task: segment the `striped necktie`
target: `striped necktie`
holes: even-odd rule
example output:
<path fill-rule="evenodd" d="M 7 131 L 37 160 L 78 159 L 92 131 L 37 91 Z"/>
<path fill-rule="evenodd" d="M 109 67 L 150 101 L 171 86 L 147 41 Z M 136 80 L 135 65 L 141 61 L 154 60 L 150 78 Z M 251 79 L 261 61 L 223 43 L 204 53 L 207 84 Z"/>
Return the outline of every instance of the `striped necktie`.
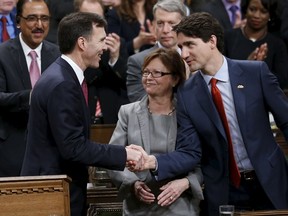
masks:
<path fill-rule="evenodd" d="M 1 20 L 2 24 L 2 42 L 4 42 L 10 39 L 10 37 L 7 30 L 7 20 L 5 16 L 2 16 Z"/>

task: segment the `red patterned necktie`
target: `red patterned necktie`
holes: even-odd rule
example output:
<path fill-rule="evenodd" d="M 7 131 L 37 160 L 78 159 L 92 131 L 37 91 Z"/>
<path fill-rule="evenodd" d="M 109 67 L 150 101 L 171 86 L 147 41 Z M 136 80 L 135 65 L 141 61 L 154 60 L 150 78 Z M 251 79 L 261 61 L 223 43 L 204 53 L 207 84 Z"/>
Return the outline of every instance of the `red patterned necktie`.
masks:
<path fill-rule="evenodd" d="M 81 85 L 84 97 L 87 105 L 88 105 L 88 89 L 87 84 L 85 79 L 83 79 L 83 81 Z"/>
<path fill-rule="evenodd" d="M 96 106 L 96 110 L 95 115 L 96 117 L 100 117 L 102 114 L 101 108 L 99 100 L 97 100 Z"/>
<path fill-rule="evenodd" d="M 221 94 L 216 84 L 218 80 L 214 78 L 212 78 L 210 82 L 211 84 L 211 92 L 213 100 L 219 114 L 226 133 L 228 143 L 229 159 L 229 160 L 230 180 L 234 186 L 239 187 L 240 185 L 241 177 L 234 156 L 233 150 L 233 146 L 231 136 L 225 111 L 222 99 Z"/>
<path fill-rule="evenodd" d="M 2 24 L 2 42 L 6 41 L 10 39 L 10 37 L 7 30 L 7 20 L 5 16 L 2 16 L 1 20 Z"/>
<path fill-rule="evenodd" d="M 32 60 L 29 68 L 31 84 L 32 87 L 32 89 L 39 78 L 40 76 L 40 72 L 39 67 L 37 61 L 37 53 L 33 50 L 29 53 L 29 57 L 30 56 Z"/>

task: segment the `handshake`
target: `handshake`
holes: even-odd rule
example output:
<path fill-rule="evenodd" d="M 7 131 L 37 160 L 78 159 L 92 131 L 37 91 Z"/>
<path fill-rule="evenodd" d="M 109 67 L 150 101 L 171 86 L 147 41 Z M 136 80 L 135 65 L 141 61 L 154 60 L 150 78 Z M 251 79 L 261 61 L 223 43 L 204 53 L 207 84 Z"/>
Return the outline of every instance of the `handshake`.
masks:
<path fill-rule="evenodd" d="M 157 165 L 156 157 L 152 155 L 148 155 L 141 146 L 137 146 L 137 145 L 132 144 L 128 146 L 126 146 L 127 158 L 126 166 L 129 170 L 134 172 L 139 171 L 141 171 L 149 169 L 156 169 L 156 163 Z"/>

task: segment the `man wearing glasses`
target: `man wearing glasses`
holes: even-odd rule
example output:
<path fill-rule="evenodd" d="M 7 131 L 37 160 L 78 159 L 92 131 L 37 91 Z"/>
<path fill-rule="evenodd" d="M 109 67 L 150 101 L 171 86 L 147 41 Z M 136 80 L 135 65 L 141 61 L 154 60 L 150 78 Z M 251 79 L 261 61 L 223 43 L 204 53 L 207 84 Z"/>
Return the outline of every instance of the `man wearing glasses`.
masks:
<path fill-rule="evenodd" d="M 21 32 L 15 39 L 11 39 L 4 43 L 0 44 L 0 177 L 19 176 L 26 146 L 25 143 L 25 133 L 27 126 L 31 91 L 35 83 L 41 74 L 60 54 L 58 47 L 51 43 L 44 40 L 49 30 L 49 24 L 50 16 L 48 8 L 44 0 L 19 0 L 17 4 L 17 14 L 16 18 L 17 26 Z"/>

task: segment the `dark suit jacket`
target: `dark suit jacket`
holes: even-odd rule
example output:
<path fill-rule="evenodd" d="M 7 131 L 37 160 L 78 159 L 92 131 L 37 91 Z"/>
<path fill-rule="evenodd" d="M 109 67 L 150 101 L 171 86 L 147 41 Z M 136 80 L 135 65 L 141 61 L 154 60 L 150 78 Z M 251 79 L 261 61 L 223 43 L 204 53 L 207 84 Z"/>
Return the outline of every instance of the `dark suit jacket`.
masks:
<path fill-rule="evenodd" d="M 106 17 L 108 24 L 108 32 L 111 33 L 115 33 L 125 40 L 127 51 L 129 56 L 134 54 L 135 52 L 134 53 L 133 39 L 138 36 L 140 29 L 140 24 L 138 21 L 128 22 L 127 19 L 119 17 L 118 12 L 117 14 L 117 9 L 113 8 L 113 9 L 107 11 Z M 153 15 L 151 10 L 151 13 L 146 14 L 145 20 L 149 19 L 149 20 L 153 21 Z M 143 45 L 139 50 L 141 51 L 151 47 L 152 45 Z M 144 28 L 145 26 L 145 31 L 148 32 L 149 31 L 145 21 Z"/>
<path fill-rule="evenodd" d="M 29 101 L 29 97 L 31 89 L 31 83 L 28 68 L 22 47 L 20 43 L 19 36 L 14 39 L 12 39 L 4 43 L 0 44 L 0 176 L 16 176 L 20 175 L 20 172 L 24 155 L 25 147 L 25 133 L 28 121 Z M 57 46 L 44 40 L 41 52 L 41 64 L 42 71 L 46 69 L 60 54 L 59 50 Z"/>
<path fill-rule="evenodd" d="M 72 68 L 65 60 L 60 57 L 47 69 L 36 84 L 32 93 L 27 138 L 27 148 L 22 168 L 21 175 L 48 175 L 65 174 L 73 178 L 70 187 L 71 215 L 74 216 L 85 215 L 86 188 L 88 177 L 87 165 L 104 167 L 111 169 L 124 170 L 126 161 L 126 153 L 125 148 L 117 146 L 97 144 L 89 140 L 90 125 L 88 108 L 80 85 L 75 73 Z"/>
<path fill-rule="evenodd" d="M 233 27 L 230 21 L 230 19 L 222 0 L 216 0 L 205 4 L 201 7 L 200 11 L 209 13 L 218 20 L 221 25 L 225 30 L 232 29 Z"/>
<path fill-rule="evenodd" d="M 277 79 L 269 70 L 266 64 L 260 61 L 239 61 L 227 59 L 229 74 L 237 117 L 245 146 L 249 157 L 259 180 L 269 198 L 277 209 L 288 209 L 288 168 L 286 159 L 278 144 L 276 143 L 271 129 L 268 114 L 268 110 L 272 113 L 279 128 L 283 131 L 287 140 L 288 134 L 288 100 L 281 90 L 278 85 Z M 178 89 L 178 104 L 177 108 L 178 130 L 177 145 L 190 145 L 194 147 L 197 152 L 202 150 L 202 160 L 201 167 L 203 172 L 205 188 L 204 191 L 204 199 L 207 205 L 203 208 L 209 212 L 204 215 L 218 215 L 218 209 L 219 205 L 228 204 L 229 185 L 228 152 L 228 145 L 223 127 L 220 118 L 214 105 L 206 83 L 200 73 L 198 72 L 186 82 L 182 88 Z M 159 171 L 162 162 L 158 160 L 159 166 Z"/>
<path fill-rule="evenodd" d="M 101 59 L 99 68 L 96 69 L 88 68 L 84 73 L 88 86 L 89 100 L 89 106 L 92 123 L 95 115 L 96 104 L 99 99 L 101 106 L 102 116 L 103 118 L 101 123 L 106 124 L 116 124 L 118 119 L 118 112 L 121 105 L 129 103 L 126 87 L 126 80 L 127 60 L 128 56 L 127 52 L 125 48 L 125 44 L 124 40 L 121 40 L 120 55 L 115 65 L 112 67 L 108 64 L 109 58 L 109 53 L 108 51 L 103 54 Z"/>

